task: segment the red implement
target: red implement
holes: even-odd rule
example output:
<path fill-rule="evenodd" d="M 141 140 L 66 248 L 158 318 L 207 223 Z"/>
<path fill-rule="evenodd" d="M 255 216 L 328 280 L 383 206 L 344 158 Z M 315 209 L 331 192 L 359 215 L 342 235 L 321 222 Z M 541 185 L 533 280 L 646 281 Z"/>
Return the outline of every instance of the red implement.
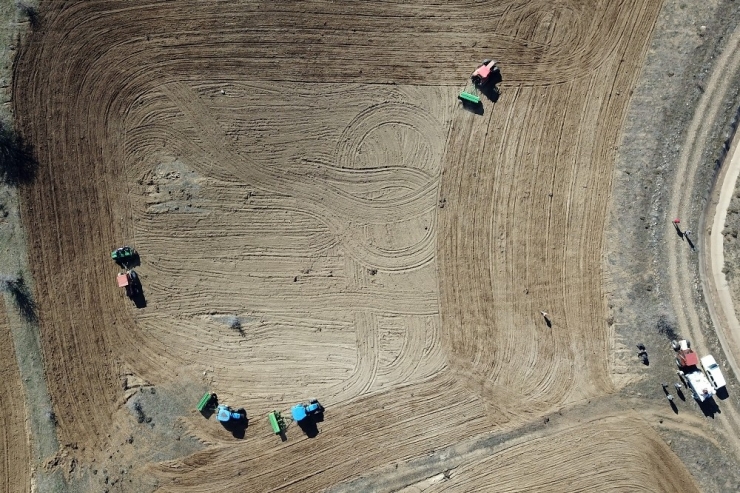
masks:
<path fill-rule="evenodd" d="M 118 274 L 117 278 L 118 286 L 121 287 L 127 287 L 129 284 L 129 278 L 127 274 L 125 273 L 120 273 L 122 274 Z"/>

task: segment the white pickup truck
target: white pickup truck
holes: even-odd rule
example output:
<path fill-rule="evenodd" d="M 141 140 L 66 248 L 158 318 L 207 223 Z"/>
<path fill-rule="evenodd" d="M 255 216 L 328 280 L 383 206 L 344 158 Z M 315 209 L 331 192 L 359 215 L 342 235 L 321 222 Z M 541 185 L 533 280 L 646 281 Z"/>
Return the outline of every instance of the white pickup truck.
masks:
<path fill-rule="evenodd" d="M 701 364 L 706 374 L 714 389 L 719 389 L 725 386 L 726 382 L 719 366 L 711 354 L 701 358 Z"/>

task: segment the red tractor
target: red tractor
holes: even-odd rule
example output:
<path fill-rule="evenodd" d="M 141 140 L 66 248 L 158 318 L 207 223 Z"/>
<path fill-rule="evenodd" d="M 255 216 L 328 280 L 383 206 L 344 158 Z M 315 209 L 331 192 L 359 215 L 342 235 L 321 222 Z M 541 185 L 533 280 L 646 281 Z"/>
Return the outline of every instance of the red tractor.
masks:
<path fill-rule="evenodd" d="M 141 284 L 138 276 L 136 272 L 132 269 L 118 274 L 117 279 L 118 286 L 125 288 L 126 294 L 129 298 L 133 298 L 141 293 Z"/>
<path fill-rule="evenodd" d="M 676 352 L 676 365 L 681 369 L 689 367 L 694 367 L 698 365 L 699 361 L 698 355 L 691 349 L 688 340 L 675 341 L 675 340 L 670 343 Z"/>
<path fill-rule="evenodd" d="M 486 86 L 489 82 L 498 83 L 500 80 L 500 72 L 496 61 L 488 59 L 486 59 L 478 67 L 471 76 L 471 81 L 478 87 Z"/>

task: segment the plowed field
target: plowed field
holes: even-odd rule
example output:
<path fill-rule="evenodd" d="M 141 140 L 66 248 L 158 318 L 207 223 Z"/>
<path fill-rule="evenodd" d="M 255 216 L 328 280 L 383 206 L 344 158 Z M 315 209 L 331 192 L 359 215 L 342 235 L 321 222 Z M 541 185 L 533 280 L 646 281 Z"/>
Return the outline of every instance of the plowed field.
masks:
<path fill-rule="evenodd" d="M 82 465 L 111 445 L 109 431 L 121 416 L 125 374 L 160 387 L 191 381 L 194 405 L 206 387 L 217 392 L 222 400 L 246 406 L 252 419 L 244 440 L 236 440 L 189 408 L 177 410 L 181 421 L 207 448 L 186 458 L 150 466 L 164 491 L 211 491 L 215 489 L 314 491 L 492 430 L 511 429 L 557 408 L 612 392 L 608 327 L 604 319 L 601 263 L 603 230 L 619 133 L 660 4 L 651 0 L 532 2 L 213 2 L 87 2 L 43 2 L 41 20 L 20 54 L 14 80 L 15 110 L 20 128 L 39 156 L 37 182 L 24 190 L 25 219 L 36 286 L 49 388 L 57 411 L 61 442 L 74 443 Z M 646 478 L 645 463 L 684 474 L 673 453 L 655 439 L 643 444 L 634 433 L 618 441 L 624 421 L 593 425 L 578 432 L 603 448 L 573 447 L 563 463 L 621 461 L 621 471 L 605 470 L 582 479 L 585 490 L 605 480 L 615 489 L 631 488 L 630 478 Z M 285 444 L 270 434 L 266 413 L 316 395 L 328 409 L 318 437 L 310 441 L 292 426 Z M 497 102 L 484 98 L 482 114 L 463 110 L 455 99 L 477 62 L 490 55 L 499 59 L 504 81 Z M 116 288 L 110 250 L 131 243 L 140 253 L 145 302 L 135 308 Z M 519 457 L 540 449 L 545 460 L 525 462 L 529 474 L 552 471 L 562 437 L 552 436 L 492 458 L 514 478 L 521 473 Z M 487 462 L 460 472 L 466 492 L 486 483 Z M 568 491 L 579 468 L 560 469 L 550 491 Z M 649 491 L 674 491 L 669 480 L 649 482 Z M 548 311 L 551 327 L 539 314 Z"/>

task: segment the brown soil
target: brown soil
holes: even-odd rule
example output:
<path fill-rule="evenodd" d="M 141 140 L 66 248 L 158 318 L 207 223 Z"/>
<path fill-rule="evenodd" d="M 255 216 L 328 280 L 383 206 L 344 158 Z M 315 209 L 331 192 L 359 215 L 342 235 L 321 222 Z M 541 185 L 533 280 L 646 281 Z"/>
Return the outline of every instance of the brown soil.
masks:
<path fill-rule="evenodd" d="M 217 489 L 315 491 L 492 431 L 511 431 L 548 413 L 614 392 L 629 378 L 614 378 L 602 282 L 603 232 L 619 134 L 661 4 L 651 1 L 469 3 L 386 2 L 358 7 L 336 2 L 181 2 L 171 3 L 48 2 L 19 57 L 14 84 L 16 122 L 35 148 L 41 168 L 34 184 L 23 189 L 30 258 L 36 287 L 49 390 L 58 414 L 66 477 L 96 492 L 111 482 L 123 490 L 201 491 Z M 586 490 L 606 481 L 611 489 L 629 488 L 636 477 L 653 491 L 691 490 L 693 484 L 675 455 L 625 406 L 624 414 L 603 422 L 582 413 L 587 425 L 517 446 L 460 470 L 460 492 L 489 484 L 482 471 L 506 466 L 508 477 L 553 473 L 563 440 L 572 441 L 551 491 L 571 491 L 574 477 Z M 504 78 L 498 102 L 484 98 L 482 115 L 461 109 L 455 99 L 474 65 L 487 55 L 499 58 Z M 294 423 L 284 443 L 270 433 L 265 414 L 314 396 L 328 408 L 317 439 L 308 439 Z M 128 242 L 140 251 L 144 298 L 134 307 L 117 288 L 109 251 Z M 192 409 L 206 389 L 216 391 L 222 401 L 247 409 L 252 420 L 242 440 Z M 592 457 L 594 474 L 574 466 Z M 649 479 L 653 465 L 666 477 Z"/>
<path fill-rule="evenodd" d="M 467 464 L 448 472 L 428 487 L 409 487 L 401 491 L 405 493 L 463 492 L 490 491 L 492 484 L 497 491 L 516 492 L 547 491 L 669 491 L 694 492 L 700 491 L 691 477 L 665 443 L 642 419 L 632 416 L 597 418 L 541 439 L 534 439 L 505 449 L 491 456 Z M 537 471 L 536 474 L 522 474 L 522 471 Z"/>
<path fill-rule="evenodd" d="M 30 446 L 26 426 L 25 398 L 19 371 L 14 356 L 14 346 L 5 311 L 0 309 L 0 345 L 5 353 L 5 357 L 0 358 L 0 392 L 3 402 L 3 411 L 0 415 L 0 490 L 7 493 L 18 492 L 28 492 L 31 488 L 31 461 Z"/>

